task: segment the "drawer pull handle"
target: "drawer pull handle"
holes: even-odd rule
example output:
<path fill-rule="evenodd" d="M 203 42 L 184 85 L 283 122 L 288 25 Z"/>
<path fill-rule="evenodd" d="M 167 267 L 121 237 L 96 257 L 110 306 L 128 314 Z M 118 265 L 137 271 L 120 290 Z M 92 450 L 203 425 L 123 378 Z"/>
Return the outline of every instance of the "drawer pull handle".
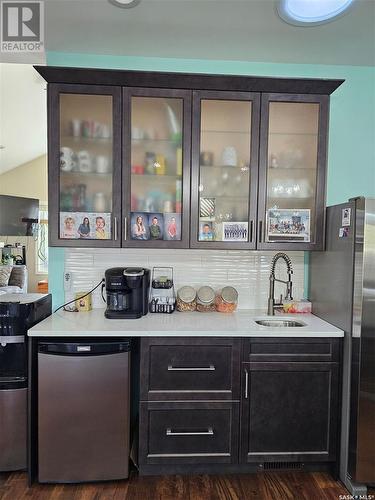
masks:
<path fill-rule="evenodd" d="M 168 371 L 214 371 L 216 370 L 215 366 L 211 364 L 207 367 L 173 367 L 172 365 L 168 365 Z"/>
<path fill-rule="evenodd" d="M 208 427 L 207 431 L 174 431 L 170 428 L 166 428 L 166 435 L 169 436 L 204 436 L 202 435 L 212 436 L 214 435 L 214 431 L 212 427 Z"/>

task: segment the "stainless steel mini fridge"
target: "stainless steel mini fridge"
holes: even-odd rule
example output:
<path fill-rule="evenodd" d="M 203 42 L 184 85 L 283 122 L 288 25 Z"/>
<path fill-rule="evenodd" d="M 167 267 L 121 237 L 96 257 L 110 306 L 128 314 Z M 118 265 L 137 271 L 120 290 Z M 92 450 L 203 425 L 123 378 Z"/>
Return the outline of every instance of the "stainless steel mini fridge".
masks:
<path fill-rule="evenodd" d="M 327 208 L 326 241 L 325 252 L 312 252 L 310 258 L 310 298 L 313 303 L 313 313 L 345 331 L 343 355 L 343 379 L 340 466 L 340 478 L 353 495 L 366 495 L 366 486 L 375 484 L 375 280 L 375 199 L 359 197 L 345 203 Z"/>
<path fill-rule="evenodd" d="M 98 342 L 40 342 L 38 348 L 38 482 L 56 482 L 67 483 L 121 479 L 128 477 L 129 465 L 129 392 L 130 360 L 130 341 L 111 342 L 107 341 Z"/>

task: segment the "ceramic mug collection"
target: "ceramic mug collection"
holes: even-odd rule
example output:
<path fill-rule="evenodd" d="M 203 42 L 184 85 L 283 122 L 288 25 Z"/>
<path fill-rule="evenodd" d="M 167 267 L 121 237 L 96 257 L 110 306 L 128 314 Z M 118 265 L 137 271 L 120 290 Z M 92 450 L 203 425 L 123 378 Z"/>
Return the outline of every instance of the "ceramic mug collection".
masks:
<path fill-rule="evenodd" d="M 71 132 L 73 137 L 94 138 L 109 139 L 111 136 L 111 129 L 109 125 L 104 123 L 99 122 L 94 120 L 89 120 L 71 119 Z"/>
<path fill-rule="evenodd" d="M 60 169 L 64 172 L 77 171 L 83 173 L 88 173 L 95 172 L 101 174 L 108 174 L 111 170 L 110 160 L 108 156 L 104 155 L 93 156 L 88 150 L 81 150 L 75 153 L 74 150 L 68 147 L 62 147 L 60 150 Z"/>

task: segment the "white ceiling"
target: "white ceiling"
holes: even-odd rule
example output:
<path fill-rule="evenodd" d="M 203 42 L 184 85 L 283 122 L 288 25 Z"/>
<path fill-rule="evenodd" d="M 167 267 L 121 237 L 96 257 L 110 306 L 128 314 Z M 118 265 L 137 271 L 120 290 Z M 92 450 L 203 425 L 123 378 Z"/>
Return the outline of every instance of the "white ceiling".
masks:
<path fill-rule="evenodd" d="M 278 17 L 275 7 L 277 0 L 141 0 L 139 5 L 131 9 L 117 8 L 105 0 L 46 0 L 46 48 L 51 51 L 138 56 L 211 59 L 294 63 L 361 65 L 375 65 L 375 0 L 357 0 L 349 13 L 327 24 L 309 27 L 298 27 L 287 24 Z"/>
<path fill-rule="evenodd" d="M 5 148 L 0 150 L 0 174 L 47 153 L 47 120 L 45 82 L 31 65 L 21 64 L 9 64 L 1 63 L 0 68 L 0 145 Z"/>

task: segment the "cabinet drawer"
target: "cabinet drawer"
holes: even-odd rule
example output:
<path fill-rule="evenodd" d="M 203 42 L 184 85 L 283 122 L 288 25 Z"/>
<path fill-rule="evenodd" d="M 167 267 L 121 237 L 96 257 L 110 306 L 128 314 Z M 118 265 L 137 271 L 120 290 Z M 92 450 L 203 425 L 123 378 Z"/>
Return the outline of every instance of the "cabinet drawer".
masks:
<path fill-rule="evenodd" d="M 237 461 L 238 449 L 238 423 L 239 403 L 221 402 L 170 402 L 164 403 L 157 402 L 141 403 L 140 410 L 140 464 L 171 464 L 218 463 L 232 463 Z"/>
<path fill-rule="evenodd" d="M 255 362 L 268 362 L 299 361 L 304 362 L 315 361 L 338 362 L 340 357 L 340 339 L 306 338 L 284 338 L 280 339 L 264 338 L 253 338 L 251 339 L 246 339 L 244 343 L 244 360 Z"/>
<path fill-rule="evenodd" d="M 142 339 L 141 384 L 141 400 L 212 399 L 230 400 L 239 398 L 239 377 L 240 341 L 231 339 L 175 339 Z"/>

